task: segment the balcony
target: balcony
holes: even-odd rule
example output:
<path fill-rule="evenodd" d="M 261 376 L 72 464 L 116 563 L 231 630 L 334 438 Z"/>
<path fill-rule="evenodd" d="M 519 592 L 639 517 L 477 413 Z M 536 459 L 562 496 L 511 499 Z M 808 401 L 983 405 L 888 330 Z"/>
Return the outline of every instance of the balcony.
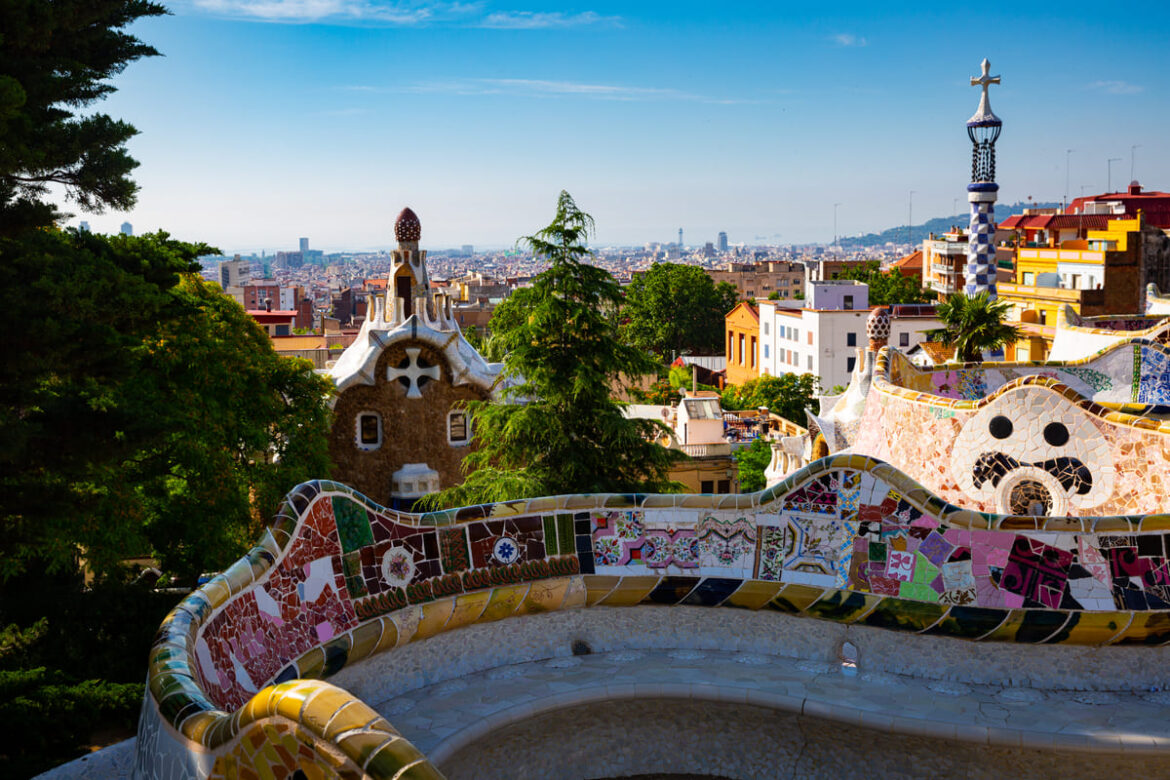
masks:
<path fill-rule="evenodd" d="M 679 446 L 683 453 L 692 458 L 715 457 L 728 457 L 731 453 L 731 445 L 726 442 L 718 442 L 720 443 L 700 444 L 684 444 Z"/>

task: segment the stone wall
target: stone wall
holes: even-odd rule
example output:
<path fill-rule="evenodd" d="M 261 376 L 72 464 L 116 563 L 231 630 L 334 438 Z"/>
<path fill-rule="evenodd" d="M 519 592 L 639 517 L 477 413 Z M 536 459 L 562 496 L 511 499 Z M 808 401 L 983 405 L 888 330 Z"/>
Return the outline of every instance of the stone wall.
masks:
<path fill-rule="evenodd" d="M 468 400 L 486 400 L 488 392 L 472 384 L 454 385 L 449 365 L 441 352 L 421 341 L 404 340 L 387 346 L 376 363 L 374 385 L 354 385 L 341 392 L 334 407 L 334 420 L 329 443 L 331 457 L 335 465 L 333 476 L 382 504 L 390 504 L 391 475 L 407 463 L 425 463 L 439 473 L 441 487 L 445 488 L 462 482 L 461 462 L 474 445 L 452 446 L 448 444 L 448 414 Z M 387 380 L 387 369 L 393 369 L 408 359 L 407 348 L 418 348 L 420 362 L 440 366 L 441 378 L 437 381 L 427 381 L 419 388 L 422 398 L 406 398 L 407 390 L 397 379 Z M 366 452 L 355 446 L 357 414 L 373 411 L 382 415 L 383 440 L 380 449 Z"/>

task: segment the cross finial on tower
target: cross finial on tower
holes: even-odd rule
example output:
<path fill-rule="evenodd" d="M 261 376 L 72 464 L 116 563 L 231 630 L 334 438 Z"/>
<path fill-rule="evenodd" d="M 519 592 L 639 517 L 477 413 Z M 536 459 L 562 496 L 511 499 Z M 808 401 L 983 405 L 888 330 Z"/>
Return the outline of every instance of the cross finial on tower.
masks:
<path fill-rule="evenodd" d="M 989 95 L 989 85 L 994 84 L 1001 84 L 1001 76 L 989 76 L 990 64 L 988 59 L 984 58 L 981 64 L 982 75 L 978 77 L 970 77 L 971 86 L 982 86 L 982 94 L 978 110 L 969 122 L 978 122 L 999 121 L 990 108 Z"/>

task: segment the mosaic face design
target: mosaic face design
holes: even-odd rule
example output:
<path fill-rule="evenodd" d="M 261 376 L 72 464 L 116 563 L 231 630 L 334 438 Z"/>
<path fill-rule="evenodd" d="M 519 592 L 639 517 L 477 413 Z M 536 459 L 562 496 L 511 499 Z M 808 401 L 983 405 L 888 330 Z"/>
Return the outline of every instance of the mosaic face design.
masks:
<path fill-rule="evenodd" d="M 1022 387 L 1008 390 L 968 419 L 954 443 L 950 469 L 961 490 L 976 501 L 992 502 L 1001 514 L 1057 516 L 1067 514 L 1070 508 L 1088 508 L 1100 504 L 1113 493 L 1113 466 L 1109 447 L 1089 416 L 1058 393 L 1036 387 Z"/>

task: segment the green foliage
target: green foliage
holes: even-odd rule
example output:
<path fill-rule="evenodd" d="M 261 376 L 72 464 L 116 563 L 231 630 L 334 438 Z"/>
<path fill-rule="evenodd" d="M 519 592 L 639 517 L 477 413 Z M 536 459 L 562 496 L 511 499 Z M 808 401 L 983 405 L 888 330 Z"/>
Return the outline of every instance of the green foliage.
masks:
<path fill-rule="evenodd" d="M 53 577 L 37 572 L 0 584 L 0 705 L 0 777 L 28 777 L 83 754 L 91 741 L 124 738 L 133 732 L 136 715 L 142 700 L 146 661 L 158 625 L 180 596 L 157 592 L 138 585 L 108 583 L 83 591 L 78 573 Z"/>
<path fill-rule="evenodd" d="M 50 224 L 57 212 L 53 206 L 41 200 L 49 185 L 61 185 L 68 196 L 89 211 L 112 207 L 125 210 L 134 204 L 137 186 L 128 175 L 138 164 L 127 153 L 125 143 L 138 132 L 132 126 L 100 113 L 81 116 L 75 112 L 116 91 L 107 80 L 141 57 L 159 53 L 123 30 L 138 19 L 167 13 L 163 6 L 142 0 L 7 0 L 0 5 L 0 160 L 0 230 L 9 234 L 24 227 Z"/>
<path fill-rule="evenodd" d="M 470 402 L 478 447 L 464 460 L 465 484 L 444 491 L 429 501 L 431 506 L 475 503 L 541 495 L 584 492 L 654 492 L 672 488 L 667 472 L 679 455 L 652 442 L 661 427 L 653 421 L 627 419 L 610 396 L 610 386 L 620 375 L 631 379 L 655 372 L 656 364 L 645 352 L 620 342 L 607 312 L 620 302 L 620 287 L 606 271 L 584 262 L 590 254 L 584 242 L 593 225 L 592 218 L 578 209 L 568 192 L 561 192 L 554 221 L 535 235 L 520 242 L 552 266 L 534 279 L 533 287 L 517 291 L 493 314 L 492 331 L 505 353 L 505 372 L 519 383 L 506 391 L 503 402 Z"/>
<path fill-rule="evenodd" d="M 764 489 L 766 482 L 764 473 L 772 457 L 771 443 L 762 438 L 757 438 L 749 446 L 741 448 L 735 452 L 735 458 L 737 462 L 741 493 L 755 492 Z"/>
<path fill-rule="evenodd" d="M 923 289 L 916 278 L 904 276 L 898 271 L 883 272 L 878 261 L 869 262 L 849 267 L 839 274 L 838 279 L 854 280 L 866 283 L 869 287 L 868 299 L 871 306 L 885 306 L 894 304 L 926 303 L 934 298 L 928 290 Z"/>
<path fill-rule="evenodd" d="M 672 385 L 668 378 L 659 378 L 645 390 L 633 389 L 632 393 L 639 403 L 659 405 L 671 405 L 680 398 L 676 387 Z"/>
<path fill-rule="evenodd" d="M 724 316 L 737 304 L 737 288 L 725 282 L 716 285 L 704 270 L 696 266 L 661 263 L 652 266 L 646 273 L 636 276 L 627 289 L 622 314 L 624 319 L 623 334 L 631 344 L 666 358 L 672 358 L 681 353 L 712 354 L 723 351 Z"/>
<path fill-rule="evenodd" d="M 306 478 L 327 475 L 327 381 L 312 374 L 309 363 L 277 357 L 262 329 L 235 303 L 190 274 L 208 247 L 175 241 L 163 234 L 135 237 L 38 230 L 0 240 L 0 322 L 9 333 L 23 332 L 22 346 L 0 365 L 0 580 L 21 572 L 32 559 L 56 569 L 75 567 L 82 549 L 89 566 L 101 576 L 112 573 L 126 556 L 156 554 L 164 567 L 189 577 L 231 562 L 255 539 L 259 518 L 270 516 L 284 492 Z"/>
<path fill-rule="evenodd" d="M 802 426 L 806 424 L 805 408 L 814 408 L 814 396 L 817 385 L 817 378 L 811 374 L 795 374 L 788 373 L 779 375 L 766 375 L 750 380 L 741 386 L 730 385 L 722 392 L 722 407 L 731 410 L 754 409 L 765 407 L 771 412 Z"/>
<path fill-rule="evenodd" d="M 928 337 L 955 348 L 957 359 L 962 362 L 981 362 L 984 352 L 999 349 L 1020 339 L 1022 334 L 1019 328 L 1005 323 L 1012 307 L 1009 301 L 990 298 L 987 292 L 982 292 L 970 298 L 962 293 L 955 293 L 937 307 L 938 318 L 943 322 L 943 328 L 929 331 Z"/>
<path fill-rule="evenodd" d="M 767 295 L 767 300 L 780 300 L 780 294 L 778 290 L 774 290 Z"/>

